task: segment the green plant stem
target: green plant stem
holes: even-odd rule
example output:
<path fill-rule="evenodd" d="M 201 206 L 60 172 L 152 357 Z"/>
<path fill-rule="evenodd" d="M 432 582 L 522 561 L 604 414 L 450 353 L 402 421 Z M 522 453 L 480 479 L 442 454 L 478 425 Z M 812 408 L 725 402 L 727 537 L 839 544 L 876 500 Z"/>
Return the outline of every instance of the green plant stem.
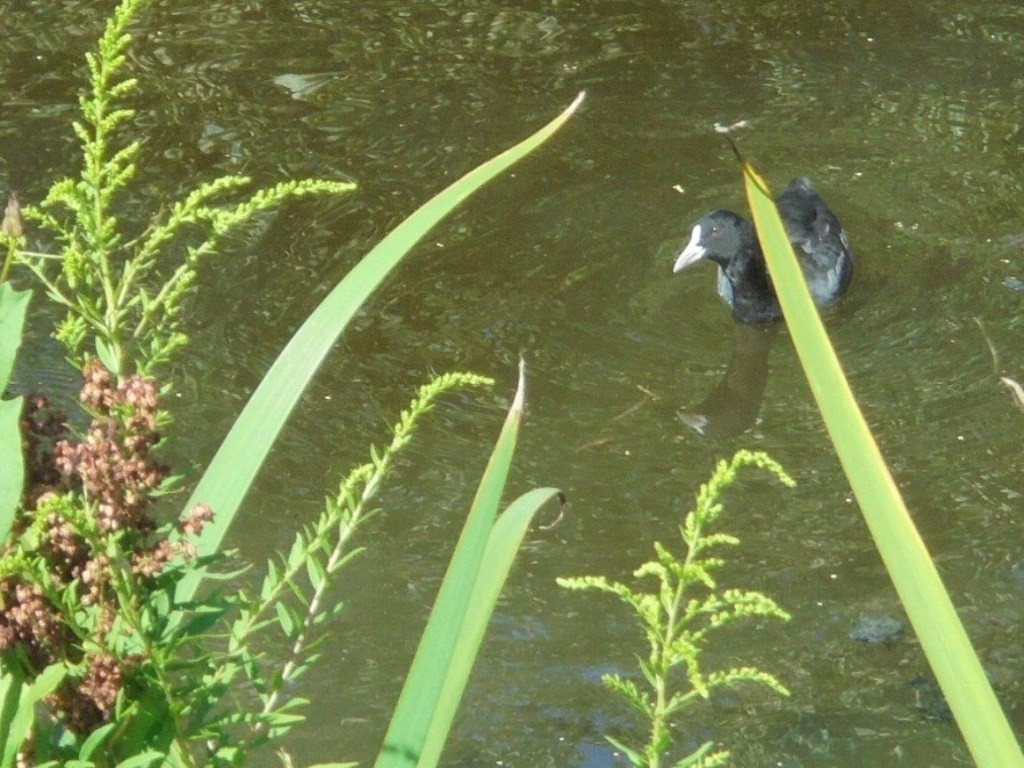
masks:
<path fill-rule="evenodd" d="M 633 681 L 616 674 L 604 675 L 603 682 L 649 723 L 647 743 L 637 749 L 607 736 L 615 748 L 622 750 L 634 768 L 659 768 L 673 743 L 671 719 L 697 698 L 707 698 L 711 690 L 744 682 L 760 683 L 785 696 L 789 693 L 775 677 L 754 667 L 733 667 L 704 674 L 699 661 L 710 632 L 743 617 L 770 617 L 788 620 L 790 616 L 771 599 L 757 592 L 733 589 L 719 590 L 712 574 L 726 563 L 722 558 L 701 555 L 711 547 L 739 544 L 736 538 L 724 533 L 705 533 L 705 529 L 716 520 L 722 509 L 718 499 L 743 466 L 754 465 L 770 471 L 786 486 L 795 484 L 780 466 L 764 453 L 739 450 L 730 462 L 720 460 L 710 480 L 700 488 L 694 509 L 687 514 L 679 531 L 688 551 L 681 561 L 670 550 L 655 541 L 656 558 L 633 571 L 636 578 L 655 577 L 659 585 L 647 592 L 598 576 L 557 579 L 561 586 L 578 590 L 595 589 L 615 595 L 633 609 L 650 647 L 648 659 L 640 662 L 642 676 L 650 690 L 643 690 Z M 729 753 L 715 748 L 709 741 L 674 766 L 722 765 Z M 669 683 L 672 671 L 683 666 L 690 688 L 672 693 Z M 702 597 L 692 597 L 691 588 L 701 588 L 706 594 Z"/>
<path fill-rule="evenodd" d="M 140 643 L 142 656 L 155 662 L 148 666 L 156 678 L 159 690 L 168 705 L 177 700 L 174 682 L 168 673 L 173 666 L 173 659 L 167 659 L 165 646 L 154 639 L 145 629 L 143 618 L 138 609 L 138 596 L 146 592 L 132 573 L 130 564 L 125 562 L 117 563 L 115 559 L 123 559 L 121 548 L 113 536 L 107 550 L 112 564 L 116 563 L 111 575 L 111 582 L 118 600 L 118 615 L 131 627 L 133 637 Z M 173 734 L 172 751 L 178 755 L 177 763 L 185 768 L 199 768 L 189 746 L 187 729 L 181 719 L 181 713 L 172 705 L 167 707 L 167 714 L 173 721 Z"/>
<path fill-rule="evenodd" d="M 669 672 L 672 666 L 672 650 L 677 631 L 682 624 L 679 619 L 679 608 L 685 592 L 685 584 L 681 581 L 677 581 L 672 598 L 664 608 L 665 612 L 664 631 L 660 639 L 660 647 L 655 649 L 657 653 L 657 664 L 654 673 L 655 702 L 651 720 L 650 739 L 645 751 L 648 761 L 649 768 L 660 768 L 662 751 L 658 746 L 664 743 L 669 734 L 668 719 L 672 713 L 669 706 L 668 680 Z M 694 556 L 694 548 L 690 547 L 684 562 L 688 565 Z"/>
<path fill-rule="evenodd" d="M 324 597 L 331 583 L 330 579 L 353 553 L 346 551 L 346 546 L 358 527 L 369 518 L 367 509 L 400 452 L 409 444 L 422 416 L 431 410 L 438 397 L 455 388 L 493 386 L 493 379 L 465 373 L 450 373 L 439 377 L 420 388 L 418 394 L 393 428 L 391 441 L 378 457 L 373 450 L 374 460 L 357 467 L 345 478 L 338 493 L 318 522 L 312 535 L 305 537 L 304 550 L 301 557 L 289 558 L 289 566 L 283 571 L 277 584 L 269 590 L 261 591 L 260 603 L 249 611 L 238 632 L 232 632 L 232 647 L 242 647 L 247 643 L 253 629 L 259 625 L 263 616 L 292 589 L 309 561 L 322 551 L 332 532 L 336 531 L 334 544 L 323 568 L 325 575 L 314 588 L 313 594 L 307 605 L 301 629 L 293 640 L 289 658 L 274 679 L 279 682 L 265 699 L 262 712 L 265 716 L 277 709 L 284 683 L 293 677 L 303 656 L 317 618 L 321 614 Z M 253 737 L 261 737 L 268 728 L 268 719 L 257 720 Z"/>
<path fill-rule="evenodd" d="M 303 655 L 317 616 L 320 614 L 322 601 L 330 582 L 325 578 L 315 590 L 304 618 L 302 629 L 292 645 L 288 659 L 283 667 L 279 679 L 283 682 L 292 678 Z M 365 503 L 370 498 L 364 494 L 357 508 L 348 519 L 330 521 L 338 526 L 338 540 L 327 561 L 325 569 L 328 574 L 336 572 L 347 556 L 344 548 L 362 520 L 362 515 Z M 266 698 L 262 710 L 265 716 L 277 709 L 284 686 L 276 686 Z M 254 735 L 258 737 L 264 734 L 268 727 L 266 719 L 260 719 L 254 727 Z M 381 468 L 367 483 L 367 490 L 373 480 L 382 478 L 385 470 Z"/>
<path fill-rule="evenodd" d="M 3 236 L 3 239 L 7 241 L 7 249 L 2 267 L 0 267 L 0 284 L 5 283 L 8 279 L 10 268 L 18 253 L 18 244 L 16 238 Z"/>

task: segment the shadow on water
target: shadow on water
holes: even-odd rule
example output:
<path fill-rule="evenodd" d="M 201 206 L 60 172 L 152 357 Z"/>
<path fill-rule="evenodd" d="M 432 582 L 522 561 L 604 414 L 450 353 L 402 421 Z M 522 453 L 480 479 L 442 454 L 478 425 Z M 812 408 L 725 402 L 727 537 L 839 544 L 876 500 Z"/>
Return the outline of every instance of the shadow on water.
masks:
<path fill-rule="evenodd" d="M 680 411 L 678 416 L 682 422 L 698 433 L 712 439 L 722 439 L 742 434 L 754 423 L 760 411 L 768 378 L 769 366 L 768 359 L 772 344 L 779 331 L 779 325 L 755 326 L 738 323 L 733 328 L 731 355 L 723 377 L 711 392 L 698 404 Z"/>

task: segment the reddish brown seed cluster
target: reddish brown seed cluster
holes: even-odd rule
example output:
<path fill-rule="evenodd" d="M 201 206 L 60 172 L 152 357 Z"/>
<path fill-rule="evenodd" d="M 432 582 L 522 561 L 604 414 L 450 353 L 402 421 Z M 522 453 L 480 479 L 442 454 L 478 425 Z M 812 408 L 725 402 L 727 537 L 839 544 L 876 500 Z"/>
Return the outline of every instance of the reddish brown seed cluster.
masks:
<path fill-rule="evenodd" d="M 96 523 L 103 534 L 134 528 L 146 534 L 153 528 L 153 521 L 144 514 L 152 493 L 167 475 L 166 468 L 154 462 L 149 454 L 159 438 L 156 430 L 157 394 L 155 383 L 136 374 L 114 386 L 109 373 L 98 360 L 91 360 L 84 368 L 85 383 L 80 396 L 82 403 L 95 417 L 81 442 L 61 441 L 54 446 L 55 465 L 69 482 L 79 484 L 86 497 L 96 504 Z"/>
<path fill-rule="evenodd" d="M 109 720 L 113 712 L 117 697 L 123 683 L 125 671 L 138 663 L 138 659 L 120 659 L 108 654 L 95 654 L 85 658 L 86 672 L 74 685 L 62 685 L 48 701 L 56 710 L 64 714 L 68 728 L 76 733 L 83 734 L 88 733 Z"/>
<path fill-rule="evenodd" d="M 53 446 L 55 442 L 68 436 L 68 427 L 65 415 L 52 409 L 46 396 L 35 394 L 26 398 L 21 423 L 25 463 L 26 488 L 28 492 L 37 496 L 56 486 L 62 480 L 53 457 Z M 26 496 L 26 505 L 35 506 L 33 497 Z"/>
<path fill-rule="evenodd" d="M 117 601 L 111 584 L 113 577 L 108 547 L 116 541 L 118 558 L 129 564 L 138 589 L 145 590 L 170 562 L 180 556 L 193 557 L 196 551 L 191 541 L 213 517 L 209 506 L 198 504 L 177 526 L 183 538 L 174 541 L 157 533 L 157 524 L 152 515 L 153 493 L 169 474 L 167 468 L 155 461 L 152 452 L 158 441 L 158 390 L 155 382 L 138 375 L 117 382 L 97 359 L 84 366 L 85 383 L 79 397 L 93 419 L 82 438 L 72 440 L 64 418 L 51 412 L 44 397 L 29 398 L 22 424 L 26 451 L 27 487 L 24 518 L 16 522 L 13 542 L 31 529 L 37 532 L 34 552 L 44 562 L 51 591 L 74 586 L 78 602 L 94 608 L 89 647 L 82 646 L 43 587 L 27 571 L 0 579 L 0 652 L 18 646 L 33 673 L 56 661 L 67 661 L 84 669 L 84 673 L 60 687 L 49 704 L 64 715 L 69 728 L 83 734 L 109 719 L 124 679 L 142 660 L 134 656 L 118 657 L 103 648 L 115 622 Z"/>

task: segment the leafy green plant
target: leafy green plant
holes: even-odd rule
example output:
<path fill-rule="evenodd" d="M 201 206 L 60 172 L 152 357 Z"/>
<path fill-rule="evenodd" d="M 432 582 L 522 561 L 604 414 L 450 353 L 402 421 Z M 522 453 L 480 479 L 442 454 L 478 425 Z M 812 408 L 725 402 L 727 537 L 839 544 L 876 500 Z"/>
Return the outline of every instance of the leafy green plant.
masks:
<path fill-rule="evenodd" d="M 396 425 L 390 443 L 348 474 L 316 523 L 299 532 L 287 557 L 269 564 L 258 592 L 234 589 L 194 605 L 192 620 L 175 631 L 170 629 L 173 589 L 190 565 L 170 562 L 179 551 L 168 544 L 166 525 L 158 528 L 143 508 L 133 510 L 118 500 L 120 471 L 95 474 L 96 459 L 111 454 L 107 443 L 61 441 L 55 451 L 59 463 L 68 462 L 97 501 L 83 510 L 74 494 L 46 493 L 0 564 L 0 584 L 7 609 L 2 624 L 18 644 L 6 642 L 5 673 L 0 683 L 11 692 L 9 744 L 20 745 L 26 736 L 25 710 L 43 698 L 59 719 L 35 719 L 35 760 L 88 759 L 94 750 L 107 756 L 160 755 L 177 765 L 233 765 L 275 740 L 303 718 L 297 713 L 306 700 L 282 695 L 315 660 L 322 624 L 340 609 L 326 601 L 327 589 L 354 554 L 351 541 L 398 452 L 408 445 L 417 426 L 439 397 L 453 390 L 492 384 L 482 377 L 453 372 L 424 385 Z M 260 650 L 273 629 L 291 651 L 285 664 L 268 666 Z M 111 401 L 126 387 L 92 377 L 85 390 L 95 394 L 94 408 Z M 201 527 L 209 511 L 198 508 L 182 525 L 183 532 Z M 95 421 L 90 433 L 114 442 L 121 434 L 100 428 Z M 129 392 L 138 390 L 139 378 L 129 378 Z M 155 397 L 148 399 L 150 415 L 156 406 Z M 245 702 L 259 700 L 257 709 Z"/>
<path fill-rule="evenodd" d="M 499 593 L 530 522 L 540 506 L 560 492 L 552 488 L 535 489 L 516 498 L 499 517 L 497 512 L 513 457 L 524 405 L 525 389 L 523 366 L 520 362 L 519 384 L 503 427 L 482 478 L 396 708 L 381 751 L 375 764 L 376 768 L 435 768 Z"/>
<path fill-rule="evenodd" d="M 770 598 L 756 591 L 720 588 L 715 574 L 726 564 L 725 558 L 710 554 L 710 550 L 740 543 L 733 535 L 708 532 L 722 512 L 721 493 L 734 482 L 741 467 L 751 465 L 766 469 L 787 486 L 795 485 L 779 464 L 763 453 L 741 450 L 728 462 L 720 461 L 708 482 L 700 486 L 694 509 L 687 514 L 679 532 L 687 553 L 681 558 L 663 545 L 655 541 L 656 558 L 641 565 L 633 574 L 638 579 L 653 578 L 657 583 L 647 591 L 600 576 L 558 578 L 559 585 L 574 590 L 596 590 L 612 594 L 632 608 L 649 646 L 647 658 L 638 658 L 642 683 L 615 673 L 603 676 L 603 682 L 648 723 L 648 737 L 644 745 L 632 745 L 611 737 L 605 737 L 637 767 L 659 768 L 674 744 L 672 724 L 675 717 L 699 700 L 708 698 L 715 689 L 756 682 L 788 697 L 788 691 L 775 676 L 750 665 L 705 672 L 701 659 L 712 633 L 741 619 L 755 617 L 790 619 L 789 615 Z M 672 767 L 697 766 L 705 768 L 724 764 L 730 754 L 725 750 L 714 751 L 713 742 L 707 742 L 694 752 L 672 763 Z M 687 687 L 673 688 L 673 671 L 684 672 Z"/>
<path fill-rule="evenodd" d="M 953 605 L 855 399 L 812 300 L 767 185 L 733 145 L 741 165 L 746 192 L 758 234 L 792 339 L 811 389 L 837 453 L 883 561 L 973 757 L 979 767 L 1004 768 L 1024 766 L 1024 757 Z"/>
<path fill-rule="evenodd" d="M 115 140 L 133 114 L 119 102 L 136 88 L 135 80 L 118 80 L 129 40 L 127 26 L 146 0 L 123 0 L 108 22 L 97 54 L 88 56 L 91 90 L 81 101 L 83 120 L 74 126 L 86 156 L 81 179 L 59 181 L 31 217 L 57 236 L 62 248 L 55 277 L 47 254 L 25 252 L 21 232 L 5 229 L 12 254 L 31 270 L 66 314 L 56 333 L 85 377 L 81 400 L 92 422 L 83 435 L 72 434 L 41 397 L 23 414 L 29 459 L 27 487 L 11 486 L 24 499 L 0 561 L 0 743 L 4 767 L 29 760 L 38 766 L 238 765 L 300 721 L 303 699 L 282 694 L 314 660 L 324 621 L 335 613 L 326 590 L 354 553 L 350 543 L 397 452 L 407 444 L 419 419 L 445 391 L 488 383 L 473 374 L 447 374 L 424 386 L 396 426 L 390 443 L 347 476 L 317 522 L 298 533 L 288 555 L 270 564 L 256 593 L 232 586 L 236 573 L 224 573 L 220 543 L 249 485 L 287 416 L 331 345 L 367 297 L 424 234 L 467 196 L 548 139 L 578 107 L 582 94 L 563 114 L 520 143 L 472 171 L 422 206 L 362 260 L 312 314 L 268 373 L 178 519 L 160 522 L 152 506 L 174 483 L 158 460 L 159 386 L 152 375 L 186 343 L 178 319 L 183 300 L 195 286 L 197 265 L 229 230 L 289 196 L 350 190 L 351 185 L 315 181 L 285 182 L 233 207 L 214 206 L 213 197 L 237 190 L 242 181 L 229 177 L 204 184 L 131 240 L 116 216 L 118 197 L 135 173 L 139 142 L 114 150 Z M 438 754 L 502 582 L 531 516 L 556 491 L 542 488 L 523 495 L 496 517 L 521 418 L 523 374 L 516 397 L 483 481 L 436 610 L 444 618 L 424 639 L 425 659 L 450 653 L 453 626 L 457 650 L 436 687 L 434 675 L 407 684 L 408 694 L 436 712 L 425 732 L 405 728 L 425 711 L 395 715 L 395 732 L 405 754 L 421 747 L 425 761 Z M 210 231 L 169 277 L 158 278 L 162 251 L 188 237 L 197 224 Z M 275 630 L 292 651 L 283 665 L 267 665 L 258 644 Z M 0 364 L 13 360 L 21 325 L 0 328 Z M 201 577 L 210 577 L 210 593 L 194 599 Z M 13 305 L 0 285 L 0 313 Z M 0 479 L 20 477 L 3 466 Z"/>
<path fill-rule="evenodd" d="M 212 655 L 209 662 L 188 670 L 187 680 L 175 697 L 188 703 L 181 716 L 199 718 L 213 764 L 230 764 L 254 749 L 272 743 L 302 719 L 298 712 L 307 700 L 284 692 L 316 661 L 315 647 L 325 639 L 319 633 L 325 621 L 338 614 L 342 605 L 328 602 L 328 590 L 343 567 L 361 550 L 352 547 L 352 538 L 372 515 L 370 505 L 399 452 L 409 443 L 419 422 L 441 396 L 451 390 L 493 385 L 491 380 L 470 374 L 455 373 L 443 375 L 424 385 L 392 430 L 392 440 L 382 449 L 371 448 L 372 459 L 349 472 L 317 521 L 296 534 L 288 556 L 269 562 L 259 590 L 251 594 L 244 590 L 230 599 L 238 610 L 228 632 L 226 652 Z M 268 627 L 275 629 L 290 650 L 284 665 L 268 664 L 257 651 Z M 242 677 L 262 706 L 255 712 L 247 711 L 234 697 L 245 697 L 237 682 Z M 210 652 L 209 643 L 201 637 L 203 650 Z"/>
<path fill-rule="evenodd" d="M 50 255 L 24 252 L 21 259 L 45 287 L 50 298 L 67 310 L 56 334 L 78 367 L 95 354 L 119 379 L 137 371 L 150 376 L 188 341 L 179 323 L 182 302 L 195 286 L 197 265 L 213 254 L 224 237 L 257 215 L 287 199 L 316 194 L 335 194 L 354 190 L 355 184 L 320 180 L 290 180 L 259 191 L 234 206 L 214 205 L 215 200 L 248 187 L 251 181 L 243 176 L 225 176 L 204 183 L 173 205 L 138 237 L 129 240 L 117 215 L 117 200 L 136 173 L 141 143 L 137 140 L 115 149 L 116 137 L 134 117 L 135 111 L 120 104 L 138 88 L 137 80 L 120 76 L 131 39 L 126 27 L 149 0 L 123 0 L 107 23 L 96 53 L 86 53 L 91 88 L 79 98 L 82 120 L 73 124 L 85 157 L 80 177 L 56 182 L 39 207 L 26 207 L 25 215 L 53 234 L 61 245 L 60 270 L 51 277 Z M 161 256 L 179 235 L 198 227 L 209 232 L 200 243 L 188 246 L 185 260 L 161 282 L 153 280 Z"/>

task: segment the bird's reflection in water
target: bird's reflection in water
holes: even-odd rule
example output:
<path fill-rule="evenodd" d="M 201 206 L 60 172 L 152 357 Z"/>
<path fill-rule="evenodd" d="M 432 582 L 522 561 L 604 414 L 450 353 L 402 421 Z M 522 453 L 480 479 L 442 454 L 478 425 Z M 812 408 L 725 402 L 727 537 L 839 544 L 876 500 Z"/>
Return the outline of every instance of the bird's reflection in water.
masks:
<path fill-rule="evenodd" d="M 714 439 L 725 438 L 741 434 L 755 422 L 761 406 L 768 375 L 768 359 L 770 348 L 780 328 L 780 324 L 754 325 L 736 323 L 733 327 L 733 350 L 725 373 L 717 385 L 701 403 L 677 413 L 682 422 L 702 435 Z"/>

